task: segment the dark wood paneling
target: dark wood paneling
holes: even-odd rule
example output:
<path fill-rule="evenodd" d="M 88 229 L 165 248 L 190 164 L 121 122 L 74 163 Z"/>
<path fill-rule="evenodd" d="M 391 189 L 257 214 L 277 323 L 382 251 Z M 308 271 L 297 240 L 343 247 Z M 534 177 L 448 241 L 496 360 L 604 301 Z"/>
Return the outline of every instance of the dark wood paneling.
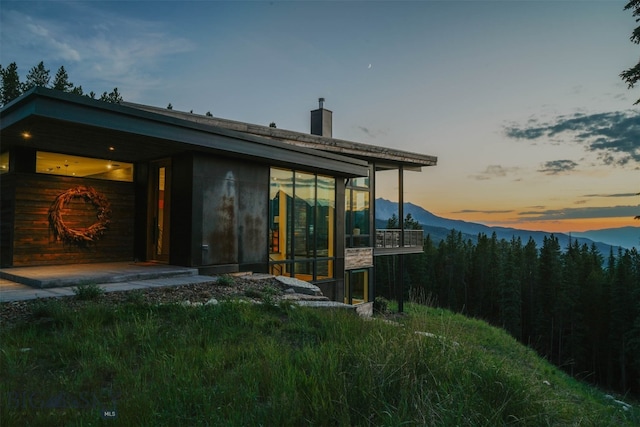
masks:
<path fill-rule="evenodd" d="M 12 265 L 12 247 L 13 233 L 14 211 L 14 192 L 15 176 L 12 174 L 4 174 L 0 176 L 0 265 L 3 267 Z"/>
<path fill-rule="evenodd" d="M 133 259 L 134 220 L 135 200 L 133 183 L 129 183 L 33 174 L 18 174 L 15 180 L 15 216 L 13 230 L 13 266 L 49 265 L 58 264 L 127 261 Z M 79 185 L 92 187 L 109 200 L 112 213 L 109 228 L 101 238 L 87 245 L 80 245 L 56 240 L 50 225 L 48 216 L 50 208 L 60 194 Z M 66 225 L 74 229 L 86 228 L 96 222 L 96 208 L 90 203 L 75 197 L 63 209 L 63 218 Z"/>

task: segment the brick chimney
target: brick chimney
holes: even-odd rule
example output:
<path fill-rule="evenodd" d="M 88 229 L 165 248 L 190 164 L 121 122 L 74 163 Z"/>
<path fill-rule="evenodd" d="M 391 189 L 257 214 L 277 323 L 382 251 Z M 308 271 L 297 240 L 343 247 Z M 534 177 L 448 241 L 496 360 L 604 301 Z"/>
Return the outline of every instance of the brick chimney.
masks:
<path fill-rule="evenodd" d="M 322 108 L 325 100 L 324 98 L 319 98 L 319 108 L 311 111 L 311 134 L 332 138 L 332 111 Z"/>

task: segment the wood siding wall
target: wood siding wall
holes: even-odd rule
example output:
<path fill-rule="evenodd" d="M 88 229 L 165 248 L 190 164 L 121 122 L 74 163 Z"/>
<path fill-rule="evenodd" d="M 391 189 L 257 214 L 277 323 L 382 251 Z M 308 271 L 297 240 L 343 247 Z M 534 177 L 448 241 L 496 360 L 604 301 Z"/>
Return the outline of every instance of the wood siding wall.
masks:
<path fill-rule="evenodd" d="M 373 266 L 373 248 L 345 248 L 345 270 L 349 270 L 363 268 L 368 268 Z"/>
<path fill-rule="evenodd" d="M 133 260 L 135 199 L 133 183 L 108 181 L 34 174 L 16 174 L 11 181 L 15 189 L 13 221 L 13 231 L 12 266 L 26 266 L 122 261 Z M 99 240 L 84 246 L 55 240 L 48 218 L 49 209 L 59 195 L 79 185 L 92 187 L 109 200 L 112 213 L 109 228 Z M 63 210 L 63 218 L 66 225 L 71 228 L 76 229 L 88 227 L 97 221 L 95 205 L 75 197 Z"/>
<path fill-rule="evenodd" d="M 0 251 L 0 265 L 3 267 L 12 265 L 12 251 L 14 211 L 15 175 L 11 174 L 0 175 Z"/>

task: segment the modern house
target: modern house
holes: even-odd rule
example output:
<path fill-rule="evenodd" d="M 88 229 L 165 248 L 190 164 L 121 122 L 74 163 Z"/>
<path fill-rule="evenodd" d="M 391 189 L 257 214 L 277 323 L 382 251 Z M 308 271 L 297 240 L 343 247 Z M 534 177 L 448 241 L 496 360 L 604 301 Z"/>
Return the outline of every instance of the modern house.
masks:
<path fill-rule="evenodd" d="M 375 230 L 375 171 L 398 170 L 401 207 L 403 172 L 437 164 L 436 157 L 332 138 L 331 131 L 332 112 L 322 106 L 311 112 L 311 135 L 131 103 L 114 104 L 43 88 L 34 88 L 0 110 L 0 162 L 1 202 L 0 259 L 2 268 L 137 260 L 198 268 L 202 274 L 254 271 L 294 277 L 314 283 L 331 299 L 351 303 L 373 299 L 373 268 L 376 255 L 422 252 L 422 237 L 403 230 Z"/>

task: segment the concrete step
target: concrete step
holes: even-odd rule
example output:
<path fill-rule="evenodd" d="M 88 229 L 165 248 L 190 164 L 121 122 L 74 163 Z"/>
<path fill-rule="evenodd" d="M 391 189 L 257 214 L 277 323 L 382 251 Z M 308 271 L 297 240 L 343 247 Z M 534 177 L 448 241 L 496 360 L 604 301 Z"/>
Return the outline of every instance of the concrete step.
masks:
<path fill-rule="evenodd" d="M 323 309 L 321 308 L 353 310 L 357 314 L 362 317 L 371 317 L 373 314 L 373 303 L 365 303 L 353 305 L 345 304 L 340 302 L 334 301 L 306 301 L 297 301 L 296 304 L 302 306 Z"/>
<path fill-rule="evenodd" d="M 282 300 L 295 301 L 329 301 L 329 298 L 323 295 L 312 295 L 296 293 L 290 293 L 282 296 Z"/>
<path fill-rule="evenodd" d="M 282 284 L 289 288 L 293 289 L 295 293 L 304 294 L 315 296 L 321 296 L 323 295 L 319 287 L 310 283 L 295 278 L 284 276 L 276 276 L 275 279 Z"/>
<path fill-rule="evenodd" d="M 133 263 L 120 262 L 116 263 L 83 264 L 48 266 L 5 268 L 0 270 L 0 278 L 42 289 L 46 288 L 67 287 L 83 284 L 99 284 L 128 282 L 140 280 L 149 280 L 161 278 L 184 277 L 194 276 L 198 274 L 198 269 L 192 268 L 151 263 Z"/>

